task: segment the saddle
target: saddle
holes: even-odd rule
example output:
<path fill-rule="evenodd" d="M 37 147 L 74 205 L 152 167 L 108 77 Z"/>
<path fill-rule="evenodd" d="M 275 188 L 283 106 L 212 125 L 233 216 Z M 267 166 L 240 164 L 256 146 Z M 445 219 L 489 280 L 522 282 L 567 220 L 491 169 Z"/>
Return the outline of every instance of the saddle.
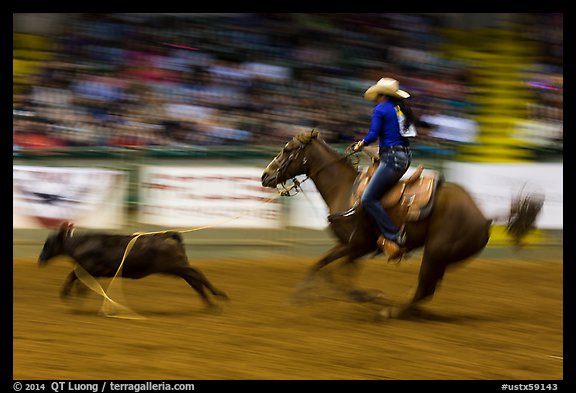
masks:
<path fill-rule="evenodd" d="M 409 178 L 399 181 L 382 197 L 381 202 L 383 206 L 398 227 L 403 227 L 406 222 L 422 220 L 430 214 L 433 205 L 434 197 L 438 182 L 439 174 L 435 171 L 430 171 L 423 175 L 424 167 L 420 164 Z M 350 201 L 350 210 L 355 210 L 360 204 L 360 199 L 362 195 L 379 164 L 379 160 L 373 160 L 372 164 L 363 172 L 359 174 L 353 186 Z"/>

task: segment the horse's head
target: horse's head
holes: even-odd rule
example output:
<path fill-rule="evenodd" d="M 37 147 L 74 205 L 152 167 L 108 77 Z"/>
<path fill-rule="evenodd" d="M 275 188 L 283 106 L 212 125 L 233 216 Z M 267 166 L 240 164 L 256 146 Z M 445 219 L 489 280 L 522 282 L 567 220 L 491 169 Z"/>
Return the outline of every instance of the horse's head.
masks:
<path fill-rule="evenodd" d="M 282 184 L 288 180 L 298 175 L 307 174 L 307 160 L 305 155 L 305 151 L 311 141 L 319 137 L 319 132 L 315 130 L 300 133 L 287 143 L 284 147 L 267 166 L 262 175 L 262 185 L 265 187 L 275 188 L 278 184 Z"/>

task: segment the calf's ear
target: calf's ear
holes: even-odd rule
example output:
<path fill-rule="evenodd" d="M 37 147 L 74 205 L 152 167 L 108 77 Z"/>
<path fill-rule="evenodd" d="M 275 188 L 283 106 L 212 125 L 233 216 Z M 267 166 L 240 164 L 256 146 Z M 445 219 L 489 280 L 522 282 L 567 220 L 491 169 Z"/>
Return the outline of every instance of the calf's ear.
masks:
<path fill-rule="evenodd" d="M 66 237 L 71 236 L 71 235 L 73 231 L 74 227 L 73 223 L 66 221 L 60 225 L 60 229 L 59 234 L 61 237 Z"/>

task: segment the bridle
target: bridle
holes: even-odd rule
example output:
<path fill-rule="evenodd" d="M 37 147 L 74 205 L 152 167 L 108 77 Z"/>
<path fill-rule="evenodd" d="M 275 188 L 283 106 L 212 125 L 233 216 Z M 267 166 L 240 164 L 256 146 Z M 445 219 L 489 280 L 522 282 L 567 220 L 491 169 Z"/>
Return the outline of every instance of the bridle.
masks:
<path fill-rule="evenodd" d="M 346 151 L 351 150 L 337 159 L 336 159 L 325 164 L 315 170 L 311 173 L 309 173 L 308 161 L 305 155 L 302 160 L 302 164 L 304 168 L 304 173 L 306 176 L 302 181 L 298 180 L 295 176 L 291 179 L 292 183 L 290 186 L 286 187 L 285 183 L 288 179 L 288 178 L 280 183 L 284 191 L 280 192 L 281 196 L 293 196 L 297 194 L 301 191 L 301 184 L 331 165 L 347 158 L 359 152 L 352 150 L 351 145 L 346 148 Z M 307 142 L 303 142 L 296 137 L 291 140 L 298 143 L 297 148 L 290 152 L 290 156 L 281 163 L 280 163 L 276 171 L 276 178 L 283 178 L 288 167 L 293 161 L 297 157 L 304 152 L 304 150 L 312 140 L 312 136 Z M 272 160 L 276 161 L 280 153 Z M 289 194 L 292 190 L 296 190 L 293 194 Z M 284 147 L 281 153 L 285 151 L 286 147 Z"/>
<path fill-rule="evenodd" d="M 277 179 L 279 178 L 283 178 L 288 167 L 293 161 L 297 157 L 301 154 L 309 143 L 303 143 L 294 136 L 293 141 L 298 143 L 298 147 L 291 152 L 287 159 L 284 160 L 279 164 L 275 174 Z M 281 196 L 294 196 L 300 191 L 299 186 L 300 188 L 301 183 L 309 179 L 307 163 L 307 158 L 304 156 L 302 163 L 304 167 L 304 173 L 307 176 L 304 180 L 300 181 L 294 176 L 291 180 L 293 185 L 286 187 L 285 183 L 288 179 L 288 178 L 280 183 L 284 191 L 280 192 Z M 282 152 L 286 152 L 286 145 L 281 152 L 276 155 L 272 162 L 277 161 Z M 289 194 L 293 190 L 297 191 L 293 194 Z"/>

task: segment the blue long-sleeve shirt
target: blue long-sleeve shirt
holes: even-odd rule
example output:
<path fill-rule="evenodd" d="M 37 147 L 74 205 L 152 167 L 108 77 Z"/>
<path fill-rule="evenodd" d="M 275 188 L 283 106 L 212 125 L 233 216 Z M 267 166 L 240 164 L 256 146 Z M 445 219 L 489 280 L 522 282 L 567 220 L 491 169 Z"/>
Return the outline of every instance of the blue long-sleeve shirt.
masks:
<path fill-rule="evenodd" d="M 379 148 L 381 149 L 385 147 L 401 145 L 404 146 L 409 146 L 409 142 L 407 138 L 403 137 L 400 133 L 400 127 L 395 106 L 392 102 L 386 101 L 377 105 L 372 112 L 371 126 L 367 134 L 364 138 L 364 144 L 368 145 L 379 139 Z"/>

